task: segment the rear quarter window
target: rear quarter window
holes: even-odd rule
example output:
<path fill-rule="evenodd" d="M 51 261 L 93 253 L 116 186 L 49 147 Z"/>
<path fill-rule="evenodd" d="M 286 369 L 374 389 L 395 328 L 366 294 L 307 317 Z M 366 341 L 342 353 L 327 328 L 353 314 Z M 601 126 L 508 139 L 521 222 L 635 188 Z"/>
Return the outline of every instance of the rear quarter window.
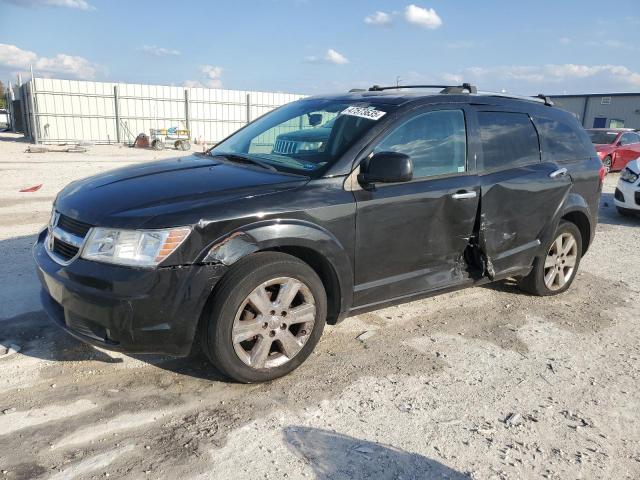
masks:
<path fill-rule="evenodd" d="M 497 112 L 478 112 L 478 119 L 483 153 L 479 168 L 484 171 L 509 168 L 540 162 L 540 146 L 537 132 L 529 116 L 523 113 Z"/>
<path fill-rule="evenodd" d="M 534 117 L 534 122 L 540 134 L 543 161 L 547 162 L 566 163 L 583 160 L 592 157 L 596 154 L 595 149 L 588 135 L 578 124 L 572 125 L 567 122 L 560 120 L 541 117 Z"/>

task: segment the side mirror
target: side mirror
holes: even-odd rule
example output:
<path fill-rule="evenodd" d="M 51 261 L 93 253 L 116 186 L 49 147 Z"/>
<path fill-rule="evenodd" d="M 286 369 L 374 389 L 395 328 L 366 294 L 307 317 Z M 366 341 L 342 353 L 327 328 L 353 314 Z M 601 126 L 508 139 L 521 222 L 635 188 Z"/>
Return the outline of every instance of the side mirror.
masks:
<path fill-rule="evenodd" d="M 411 158 L 407 155 L 395 152 L 379 152 L 361 164 L 361 171 L 358 177 L 358 182 L 364 186 L 377 182 L 384 183 L 393 183 L 406 182 L 412 180 L 413 176 L 413 167 Z"/>
<path fill-rule="evenodd" d="M 312 114 L 308 114 L 308 121 L 310 125 L 310 126 L 315 127 L 321 124 L 322 123 L 323 115 L 319 113 L 310 113 Z"/>

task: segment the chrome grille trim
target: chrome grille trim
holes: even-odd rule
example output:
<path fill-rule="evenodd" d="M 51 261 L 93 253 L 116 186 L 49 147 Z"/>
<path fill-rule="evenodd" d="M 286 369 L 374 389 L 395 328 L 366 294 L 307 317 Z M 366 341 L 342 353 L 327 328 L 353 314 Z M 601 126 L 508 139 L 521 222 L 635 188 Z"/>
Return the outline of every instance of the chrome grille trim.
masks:
<path fill-rule="evenodd" d="M 80 256 L 84 243 L 90 232 L 90 228 L 84 237 L 75 234 L 63 229 L 59 224 L 61 215 L 58 211 L 53 211 L 47 230 L 47 235 L 45 239 L 45 249 L 50 258 L 60 265 L 67 266 Z M 72 257 L 67 259 L 62 257 L 54 251 L 54 245 L 55 241 L 65 244 L 68 248 L 77 250 L 76 254 Z"/>
<path fill-rule="evenodd" d="M 297 149 L 298 142 L 294 141 L 282 140 L 277 140 L 273 148 L 273 153 L 282 154 L 292 154 L 296 153 Z"/>
<path fill-rule="evenodd" d="M 83 244 L 84 238 L 73 234 L 61 229 L 59 226 L 55 226 L 52 231 L 53 236 L 58 239 L 79 249 Z"/>

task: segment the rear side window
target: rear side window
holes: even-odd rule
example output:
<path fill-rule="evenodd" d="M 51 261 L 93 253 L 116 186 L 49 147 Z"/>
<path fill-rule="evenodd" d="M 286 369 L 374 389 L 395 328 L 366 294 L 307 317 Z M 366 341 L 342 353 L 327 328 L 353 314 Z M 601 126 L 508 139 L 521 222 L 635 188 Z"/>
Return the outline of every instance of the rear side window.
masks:
<path fill-rule="evenodd" d="M 534 120 L 540 134 L 543 157 L 544 161 L 551 161 L 560 163 L 581 160 L 594 156 L 595 152 L 591 140 L 585 131 L 577 125 L 573 127 L 564 122 L 541 117 L 536 117 Z"/>
<path fill-rule="evenodd" d="M 514 167 L 540 162 L 540 151 L 538 135 L 530 118 L 527 114 L 502 112 L 479 112 L 478 117 L 483 153 L 483 159 L 480 168 L 484 170 L 489 170 Z"/>

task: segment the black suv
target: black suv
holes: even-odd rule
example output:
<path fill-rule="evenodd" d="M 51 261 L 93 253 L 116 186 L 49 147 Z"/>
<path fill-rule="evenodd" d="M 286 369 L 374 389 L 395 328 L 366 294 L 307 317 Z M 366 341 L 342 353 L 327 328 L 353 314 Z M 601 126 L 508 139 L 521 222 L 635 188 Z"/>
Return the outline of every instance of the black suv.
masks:
<path fill-rule="evenodd" d="M 590 139 L 571 114 L 554 108 L 549 100 L 478 92 L 468 84 L 436 92 L 375 87 L 368 91 L 308 98 L 284 106 L 252 122 L 204 154 L 127 167 L 71 183 L 57 196 L 48 228 L 42 231 L 33 250 L 43 288 L 42 299 L 49 316 L 75 337 L 101 347 L 128 352 L 187 355 L 196 341 L 220 371 L 240 382 L 268 381 L 291 372 L 310 355 L 327 323 L 334 324 L 351 315 L 452 290 L 508 278 L 517 278 L 524 289 L 538 295 L 555 295 L 568 289 L 594 236 L 603 170 Z"/>

